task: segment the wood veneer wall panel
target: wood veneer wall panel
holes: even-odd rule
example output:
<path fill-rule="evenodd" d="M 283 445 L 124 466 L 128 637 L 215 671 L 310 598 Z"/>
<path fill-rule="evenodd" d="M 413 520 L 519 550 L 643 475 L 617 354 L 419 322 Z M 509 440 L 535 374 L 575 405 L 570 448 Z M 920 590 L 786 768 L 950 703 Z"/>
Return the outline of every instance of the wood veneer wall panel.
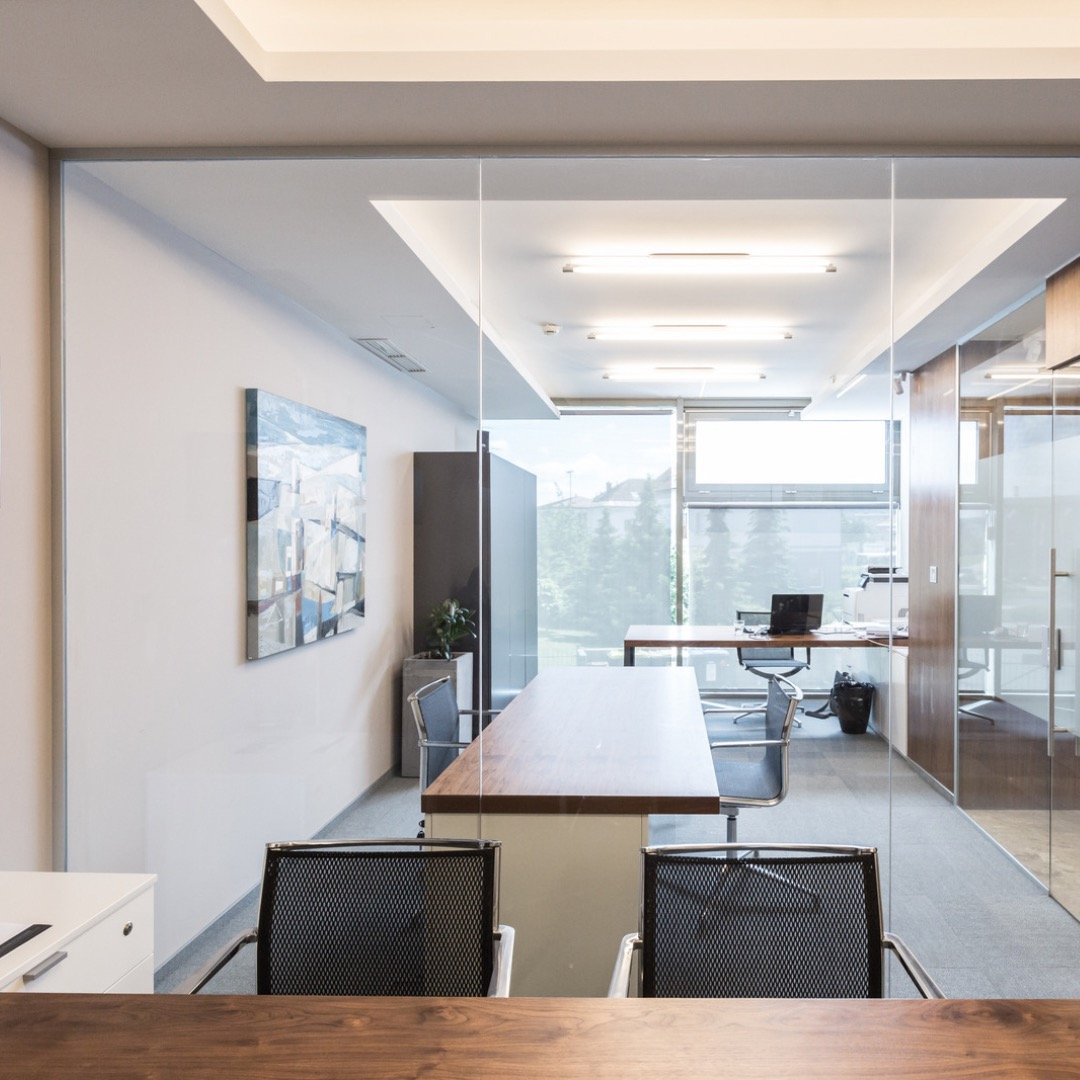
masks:
<path fill-rule="evenodd" d="M 954 761 L 956 698 L 955 643 L 957 477 L 957 442 L 956 349 L 950 349 L 918 370 L 909 381 L 911 400 L 909 442 L 910 479 L 909 606 L 908 756 L 951 792 L 954 787 Z M 936 584 L 929 579 L 936 566 Z"/>
<path fill-rule="evenodd" d="M 1058 367 L 1080 358 L 1080 258 L 1060 270 L 1047 279 L 1046 296 L 1046 362 L 1048 367 Z"/>

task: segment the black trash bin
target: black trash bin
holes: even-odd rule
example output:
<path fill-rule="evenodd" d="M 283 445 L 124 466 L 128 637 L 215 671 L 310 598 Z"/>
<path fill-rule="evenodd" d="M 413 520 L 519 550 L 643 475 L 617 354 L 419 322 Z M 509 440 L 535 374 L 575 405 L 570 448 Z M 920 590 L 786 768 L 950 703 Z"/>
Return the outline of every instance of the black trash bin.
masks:
<path fill-rule="evenodd" d="M 861 734 L 866 732 L 875 689 L 872 683 L 856 681 L 852 676 L 846 673 L 837 673 L 830 696 L 830 707 L 838 718 L 842 732 L 849 734 Z"/>

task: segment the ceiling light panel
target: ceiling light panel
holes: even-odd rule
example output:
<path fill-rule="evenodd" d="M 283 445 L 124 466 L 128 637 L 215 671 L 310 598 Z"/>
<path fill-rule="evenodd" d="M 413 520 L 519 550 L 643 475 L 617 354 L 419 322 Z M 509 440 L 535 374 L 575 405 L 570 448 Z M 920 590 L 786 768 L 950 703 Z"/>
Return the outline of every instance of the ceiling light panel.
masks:
<path fill-rule="evenodd" d="M 661 252 L 639 255 L 612 255 L 586 256 L 570 259 L 563 267 L 563 273 L 582 274 L 642 275 L 732 275 L 770 275 L 832 273 L 836 271 L 835 265 L 827 258 L 819 256 L 761 255 L 746 253 L 678 253 Z"/>
<path fill-rule="evenodd" d="M 725 383 L 762 381 L 766 376 L 760 369 L 744 365 L 716 365 L 670 364 L 642 365 L 616 365 L 603 373 L 603 379 L 615 382 L 659 382 L 663 383 L 680 382 L 718 382 Z"/>
<path fill-rule="evenodd" d="M 744 341 L 775 341 L 791 339 L 790 330 L 773 326 L 726 324 L 658 324 L 654 325 L 613 326 L 599 327 L 588 333 L 589 340 L 631 342 L 637 341 L 688 342 Z"/>

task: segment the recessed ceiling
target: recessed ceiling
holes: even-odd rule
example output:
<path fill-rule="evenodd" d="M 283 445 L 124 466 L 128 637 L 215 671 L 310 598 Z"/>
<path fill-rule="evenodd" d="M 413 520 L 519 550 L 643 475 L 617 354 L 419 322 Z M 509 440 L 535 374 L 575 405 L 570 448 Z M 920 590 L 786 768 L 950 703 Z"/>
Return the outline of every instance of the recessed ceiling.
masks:
<path fill-rule="evenodd" d="M 273 160 L 85 163 L 79 167 L 316 313 L 351 338 L 387 338 L 426 369 L 413 377 L 471 414 L 494 418 L 552 416 L 551 398 L 808 398 L 820 408 L 859 374 L 920 365 L 1041 285 L 1046 276 L 1080 251 L 1080 214 L 1072 191 L 1080 189 L 1080 169 L 1068 162 L 1016 163 L 959 163 L 953 177 L 938 163 L 904 163 L 896 204 L 890 205 L 890 164 L 880 161 L 574 160 L 570 161 Z M 791 277 L 714 278 L 582 276 L 562 273 L 568 257 L 632 250 L 759 250 L 828 256 L 836 273 Z M 790 340 L 665 345 L 590 340 L 590 330 L 620 322 L 699 324 L 750 321 L 788 328 Z M 712 375 L 699 385 L 610 383 L 603 373 L 632 363 L 751 365 L 766 377 L 750 387 Z M 862 387 L 844 396 L 844 406 L 869 407 Z M 878 388 L 876 409 L 888 411 L 888 397 Z M 358 362 L 375 362 L 358 347 Z"/>
<path fill-rule="evenodd" d="M 268 81 L 520 82 L 525 81 L 697 81 L 973 78 L 1071 78 L 1080 73 L 1080 20 L 1073 5 L 1054 0 L 1017 7 L 999 0 L 893 3 L 885 10 L 852 0 L 834 0 L 828 6 L 779 2 L 672 0 L 660 6 L 647 0 L 550 0 L 545 4 L 488 0 L 458 0 L 452 6 L 437 0 L 368 0 L 363 4 L 329 0 L 196 0 L 261 78 Z"/>
<path fill-rule="evenodd" d="M 1055 33 L 1045 48 L 1032 49 L 1029 35 L 1046 19 L 1076 17 L 1075 5 L 1042 3 L 1011 9 L 997 0 L 980 4 L 890 4 L 887 17 L 1012 17 L 1006 48 L 981 51 L 987 67 L 975 71 L 933 34 L 934 49 L 901 77 L 884 80 L 887 58 L 836 44 L 835 56 L 807 49 L 765 65 L 769 50 L 758 50 L 751 78 L 728 78 L 729 66 L 717 63 L 691 82 L 687 66 L 658 83 L 628 54 L 623 78 L 596 82 L 596 67 L 573 81 L 557 81 L 554 69 L 529 74 L 522 63 L 501 82 L 483 82 L 473 64 L 462 82 L 438 81 L 429 55 L 419 62 L 425 81 L 405 82 L 399 65 L 380 82 L 266 82 L 193 0 L 1 0 L 0 5 L 0 118 L 50 147 L 371 147 L 605 150 L 705 152 L 873 152 L 1056 148 L 1071 154 L 1080 143 L 1079 82 L 1060 50 L 1073 54 L 1072 32 Z M 750 14 L 821 21 L 881 8 L 858 0 L 762 3 Z M 1017 54 L 1027 63 L 1037 59 L 1026 78 L 1009 80 Z M 794 75 L 807 56 L 824 66 L 814 77 Z M 845 65 L 864 62 L 868 69 L 857 82 L 844 77 Z M 561 0 L 543 8 L 562 19 L 571 5 Z M 402 15 L 423 10 L 404 0 L 393 8 Z M 321 5 L 305 0 L 302 9 L 314 19 Z M 370 6 L 349 1 L 336 7 L 361 11 Z M 646 5 L 622 5 L 626 16 Z M 485 57 L 462 54 L 462 65 Z M 520 4 L 503 4 L 499 11 L 520 10 Z"/>

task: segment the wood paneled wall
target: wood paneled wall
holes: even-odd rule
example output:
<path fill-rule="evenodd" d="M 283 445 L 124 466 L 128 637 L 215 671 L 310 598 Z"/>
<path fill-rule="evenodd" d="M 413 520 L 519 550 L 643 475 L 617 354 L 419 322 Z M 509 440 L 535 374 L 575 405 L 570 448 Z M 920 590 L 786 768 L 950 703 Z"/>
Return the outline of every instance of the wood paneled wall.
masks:
<path fill-rule="evenodd" d="M 1047 279 L 1046 300 L 1046 365 L 1055 368 L 1074 361 L 1080 358 L 1080 260 L 1075 260 Z"/>
<path fill-rule="evenodd" d="M 911 394 L 909 445 L 910 481 L 909 508 L 909 615 L 908 756 L 950 791 L 954 789 L 954 760 L 956 699 L 955 639 L 957 482 L 957 350 L 950 349 L 914 373 L 908 384 Z"/>

